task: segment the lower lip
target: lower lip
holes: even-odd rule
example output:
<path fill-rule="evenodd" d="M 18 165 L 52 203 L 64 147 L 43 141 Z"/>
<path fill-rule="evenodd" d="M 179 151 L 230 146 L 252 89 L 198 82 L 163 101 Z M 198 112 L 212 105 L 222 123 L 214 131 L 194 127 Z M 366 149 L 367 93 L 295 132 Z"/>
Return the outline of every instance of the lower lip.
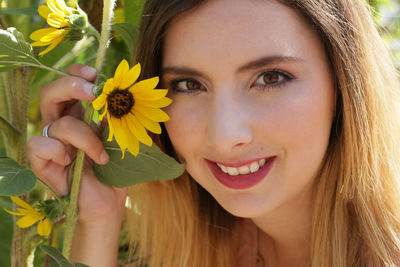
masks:
<path fill-rule="evenodd" d="M 223 172 L 216 164 L 217 163 L 207 160 L 206 161 L 211 171 L 219 182 L 227 187 L 234 189 L 246 189 L 256 185 L 262 181 L 268 174 L 272 167 L 276 157 L 273 157 L 268 160 L 264 166 L 254 173 L 250 173 L 245 175 L 240 175 L 232 176 L 228 174 Z"/>

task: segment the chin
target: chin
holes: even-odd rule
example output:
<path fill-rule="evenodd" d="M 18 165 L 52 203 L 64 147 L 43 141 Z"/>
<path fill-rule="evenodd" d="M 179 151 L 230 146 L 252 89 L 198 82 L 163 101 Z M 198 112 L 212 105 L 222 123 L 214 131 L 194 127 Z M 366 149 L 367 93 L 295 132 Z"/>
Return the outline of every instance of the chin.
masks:
<path fill-rule="evenodd" d="M 272 201 L 269 201 L 268 197 L 264 196 L 244 195 L 234 196 L 227 197 L 223 199 L 216 199 L 217 202 L 228 212 L 233 215 L 238 217 L 249 218 L 256 218 L 264 215 L 269 213 L 273 211 L 276 203 L 272 203 Z"/>

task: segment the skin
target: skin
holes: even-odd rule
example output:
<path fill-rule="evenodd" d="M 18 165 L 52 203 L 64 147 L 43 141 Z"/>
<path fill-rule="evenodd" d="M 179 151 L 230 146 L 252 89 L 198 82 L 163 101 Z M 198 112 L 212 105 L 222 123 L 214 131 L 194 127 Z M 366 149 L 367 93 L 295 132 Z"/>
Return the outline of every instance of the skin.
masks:
<path fill-rule="evenodd" d="M 172 119 L 165 123 L 169 136 L 177 152 L 186 161 L 188 173 L 203 187 L 229 212 L 240 217 L 250 218 L 263 232 L 263 249 L 269 266 L 301 266 L 307 262 L 310 231 L 312 186 L 327 149 L 333 116 L 334 90 L 330 69 L 322 43 L 306 22 L 291 9 L 272 1 L 217 0 L 209 2 L 175 19 L 169 26 L 164 43 L 163 58 L 163 86 L 171 88 L 170 96 L 174 102 L 166 109 Z M 214 177 L 205 160 L 230 164 L 239 164 L 247 160 L 276 156 L 273 167 L 265 179 L 249 189 L 231 189 L 222 184 Z M 274 60 L 259 60 L 274 57 Z M 289 78 L 282 74 L 291 74 Z M 266 83 L 264 77 L 270 78 Z"/>
<path fill-rule="evenodd" d="M 334 88 L 328 63 L 322 44 L 306 22 L 293 11 L 272 1 L 215 0 L 207 2 L 201 6 L 174 19 L 169 26 L 164 40 L 162 86 L 171 88 L 170 97 L 174 100 L 172 105 L 166 109 L 172 119 L 166 125 L 168 133 L 177 152 L 186 161 L 188 171 L 197 182 L 212 194 L 225 209 L 237 216 L 249 218 L 256 228 L 261 229 L 261 251 L 270 266 L 305 266 L 308 259 L 310 229 L 312 185 L 327 148 L 334 109 Z M 78 100 L 94 100 L 89 89 L 97 74 L 92 68 L 81 65 L 73 65 L 66 71 L 74 76 L 60 78 L 44 87 L 41 93 L 41 111 L 44 125 L 53 122 L 49 130 L 49 138 L 38 136 L 32 138 L 28 145 L 28 153 L 32 168 L 38 177 L 53 188 L 60 195 L 67 194 L 66 170 L 77 148 L 83 149 L 88 156 L 84 171 L 79 202 L 80 214 L 72 252 L 72 260 L 94 266 L 116 266 L 119 231 L 122 222 L 126 190 L 107 187 L 97 181 L 90 162 L 106 163 L 108 158 L 97 135 L 98 129 L 89 127 L 82 123 L 81 109 Z M 251 188 L 238 190 L 228 188 L 217 181 L 203 159 L 230 164 L 267 156 L 277 156 L 273 168 L 264 180 Z M 201 89 L 190 94 L 176 91 L 190 88 L 201 85 Z M 277 79 L 273 86 L 264 83 L 265 71 L 270 81 Z M 189 84 L 184 80 L 178 83 L 173 80 L 184 78 L 196 81 Z M 267 57 L 269 62 L 259 60 Z"/>

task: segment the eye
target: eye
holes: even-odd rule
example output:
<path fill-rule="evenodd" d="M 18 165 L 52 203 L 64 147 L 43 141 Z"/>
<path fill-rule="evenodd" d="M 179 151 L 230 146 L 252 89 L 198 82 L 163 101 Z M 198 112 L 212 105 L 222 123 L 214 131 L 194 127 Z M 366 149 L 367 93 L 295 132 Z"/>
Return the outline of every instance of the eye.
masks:
<path fill-rule="evenodd" d="M 206 89 L 206 88 L 203 84 L 196 80 L 191 78 L 187 78 L 189 79 L 180 79 L 174 80 L 170 82 L 170 88 L 176 92 L 190 93 L 194 93 L 207 90 Z"/>
<path fill-rule="evenodd" d="M 278 70 L 272 70 L 264 72 L 260 75 L 259 75 L 257 79 L 251 87 L 255 87 L 263 89 L 268 89 L 276 87 L 278 87 L 289 81 L 293 79 L 293 76 L 285 72 Z"/>

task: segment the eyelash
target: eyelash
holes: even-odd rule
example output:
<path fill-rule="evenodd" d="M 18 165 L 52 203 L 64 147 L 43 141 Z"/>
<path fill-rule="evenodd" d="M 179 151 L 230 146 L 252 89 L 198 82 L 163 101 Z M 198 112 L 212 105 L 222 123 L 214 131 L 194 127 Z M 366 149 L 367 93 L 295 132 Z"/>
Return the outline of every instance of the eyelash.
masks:
<path fill-rule="evenodd" d="M 251 87 L 256 87 L 256 89 L 265 90 L 271 90 L 282 87 L 285 83 L 290 81 L 294 79 L 294 77 L 288 73 L 279 69 L 274 69 L 265 71 L 258 75 L 256 80 Z M 193 78 L 180 78 L 171 80 L 169 88 L 175 92 L 189 94 L 193 94 L 198 93 L 202 91 L 207 91 L 206 87 L 200 82 Z M 271 74 L 278 75 L 278 81 L 274 83 L 261 85 L 256 84 L 260 79 L 264 79 L 265 74 Z M 195 83 L 195 85 L 201 87 L 197 89 L 179 89 L 179 83 L 186 82 L 186 88 L 187 86 L 187 82 L 191 82 Z M 265 83 L 265 80 L 262 81 Z"/>
<path fill-rule="evenodd" d="M 267 91 L 282 87 L 284 84 L 294 79 L 294 77 L 290 74 L 286 72 L 279 69 L 273 69 L 261 73 L 257 78 L 255 82 L 252 85 L 252 87 L 256 87 L 256 89 L 267 90 Z M 267 85 L 263 79 L 263 81 L 265 84 L 261 85 L 256 84 L 259 80 L 264 78 L 266 74 L 269 74 L 278 75 L 278 81 Z"/>

